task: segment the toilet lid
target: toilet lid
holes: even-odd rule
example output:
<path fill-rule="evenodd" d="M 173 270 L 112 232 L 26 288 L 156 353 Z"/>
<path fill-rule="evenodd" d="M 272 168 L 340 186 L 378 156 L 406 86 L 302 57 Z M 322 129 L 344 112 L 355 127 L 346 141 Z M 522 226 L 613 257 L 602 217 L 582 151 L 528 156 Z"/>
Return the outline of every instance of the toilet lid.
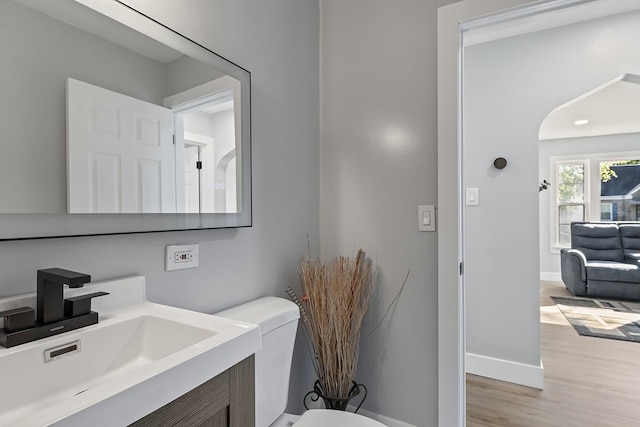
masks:
<path fill-rule="evenodd" d="M 322 409 L 313 409 L 305 412 L 301 417 L 294 425 L 294 427 L 325 427 L 329 426 L 334 427 L 386 427 L 385 425 L 364 416 L 348 412 Z"/>

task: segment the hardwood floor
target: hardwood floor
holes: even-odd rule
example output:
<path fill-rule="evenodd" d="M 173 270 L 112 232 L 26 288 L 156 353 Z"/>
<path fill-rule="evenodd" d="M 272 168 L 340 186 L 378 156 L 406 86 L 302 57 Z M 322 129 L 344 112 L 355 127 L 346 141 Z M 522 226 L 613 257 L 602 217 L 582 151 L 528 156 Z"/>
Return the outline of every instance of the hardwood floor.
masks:
<path fill-rule="evenodd" d="M 640 427 L 640 343 L 579 336 L 555 306 L 549 296 L 570 295 L 561 283 L 541 282 L 540 304 L 541 308 L 541 347 L 545 385 L 544 391 L 467 374 L 467 427 L 526 427 L 543 426 L 582 427 Z"/>

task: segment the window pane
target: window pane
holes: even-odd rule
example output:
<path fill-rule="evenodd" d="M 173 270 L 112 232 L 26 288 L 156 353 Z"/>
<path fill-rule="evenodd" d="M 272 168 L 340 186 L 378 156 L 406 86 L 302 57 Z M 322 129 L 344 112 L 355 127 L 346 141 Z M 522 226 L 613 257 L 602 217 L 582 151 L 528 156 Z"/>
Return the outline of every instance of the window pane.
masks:
<path fill-rule="evenodd" d="M 584 205 L 560 205 L 559 208 L 559 225 L 568 225 L 574 221 L 584 221 Z"/>
<path fill-rule="evenodd" d="M 559 231 L 558 242 L 560 245 L 569 245 L 570 243 L 570 225 L 560 225 L 559 227 Z"/>
<path fill-rule="evenodd" d="M 558 203 L 577 203 L 584 202 L 584 164 L 560 164 L 558 167 Z"/>
<path fill-rule="evenodd" d="M 612 219 L 613 208 L 612 203 L 601 203 L 600 208 L 600 220 L 603 221 L 611 221 Z"/>
<path fill-rule="evenodd" d="M 640 160 L 620 160 L 618 161 L 612 161 L 600 162 L 600 194 L 602 199 L 611 206 L 610 217 L 602 220 L 623 221 L 632 221 L 637 220 L 637 211 L 636 207 L 640 201 Z"/>

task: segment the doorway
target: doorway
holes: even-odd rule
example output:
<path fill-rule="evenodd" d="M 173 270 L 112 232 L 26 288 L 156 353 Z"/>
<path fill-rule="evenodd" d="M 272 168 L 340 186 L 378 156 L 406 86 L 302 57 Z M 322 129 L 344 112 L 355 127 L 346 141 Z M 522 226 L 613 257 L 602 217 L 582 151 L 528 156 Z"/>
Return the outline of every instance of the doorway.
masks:
<path fill-rule="evenodd" d="M 551 1 L 504 12 L 499 11 L 526 2 L 504 0 L 481 5 L 464 2 L 439 9 L 438 57 L 439 87 L 439 167 L 438 177 L 440 218 L 447 217 L 445 222 L 441 221 L 439 237 L 439 283 L 440 425 L 464 425 L 464 381 L 466 344 L 464 327 L 465 317 L 465 297 L 469 296 L 463 280 L 475 271 L 470 256 L 479 264 L 504 256 L 503 247 L 490 242 L 488 246 L 495 251 L 465 251 L 476 243 L 481 248 L 486 240 L 468 233 L 468 226 L 475 224 L 490 233 L 512 237 L 512 229 L 518 225 L 513 214 L 508 219 L 500 218 L 499 225 L 505 228 L 490 225 L 499 223 L 490 219 L 490 214 L 483 216 L 464 208 L 465 187 L 480 188 L 479 203 L 497 204 L 511 208 L 510 203 L 518 204 L 518 196 L 525 191 L 528 196 L 526 210 L 533 213 L 528 220 L 521 218 L 520 226 L 534 228 L 533 241 L 538 241 L 538 209 L 536 185 L 538 181 L 537 160 L 537 143 L 529 157 L 521 160 L 514 151 L 508 166 L 502 172 L 492 169 L 492 159 L 499 157 L 509 158 L 505 151 L 485 153 L 486 159 L 470 155 L 465 163 L 464 148 L 469 129 L 451 116 L 469 118 L 465 111 L 463 78 L 455 79 L 459 63 L 464 64 L 464 47 L 457 35 L 479 29 L 484 37 L 493 37 L 497 34 L 506 34 L 519 26 L 512 23 L 515 18 L 539 18 L 542 13 L 556 16 L 576 16 L 576 8 L 590 6 L 597 13 L 610 13 L 612 5 L 622 7 L 638 7 L 626 1 Z M 487 109 L 484 120 L 496 123 L 496 129 L 513 129 L 512 139 L 517 139 L 519 129 L 528 125 L 510 126 L 509 121 L 497 121 Z M 490 182 L 471 183 L 463 174 L 469 163 L 479 169 Z M 536 261 L 525 266 L 530 281 L 535 282 L 535 291 L 527 290 L 533 295 L 537 294 L 539 267 Z M 514 291 L 506 287 L 509 279 L 522 273 L 522 269 L 513 269 L 508 265 L 496 271 L 508 271 L 507 278 L 500 290 L 506 293 Z M 524 190 L 507 191 L 506 199 L 504 189 L 515 177 L 527 182 Z M 528 311 L 531 316 L 539 316 L 538 307 L 520 307 L 520 311 Z M 496 342 L 508 343 L 515 335 L 503 334 Z M 516 353 L 523 347 L 511 348 L 503 344 L 501 351 Z M 522 24 L 517 31 L 524 34 L 532 29 Z M 491 192 L 502 186 L 502 198 Z M 529 134 L 537 135 L 537 127 L 529 126 Z M 534 366 L 537 360 L 530 360 L 525 365 Z M 535 359 L 535 347 L 528 357 Z M 533 256 L 537 260 L 539 254 L 536 249 Z M 463 260 L 465 275 L 461 275 Z M 457 408 L 456 413 L 452 415 L 451 408 Z M 457 340 L 450 339 L 453 332 Z M 531 230 L 517 231 L 526 234 Z M 488 17 L 476 18 L 491 13 Z M 459 28 L 457 22 L 464 22 Z M 474 242 L 466 242 L 471 237 Z"/>

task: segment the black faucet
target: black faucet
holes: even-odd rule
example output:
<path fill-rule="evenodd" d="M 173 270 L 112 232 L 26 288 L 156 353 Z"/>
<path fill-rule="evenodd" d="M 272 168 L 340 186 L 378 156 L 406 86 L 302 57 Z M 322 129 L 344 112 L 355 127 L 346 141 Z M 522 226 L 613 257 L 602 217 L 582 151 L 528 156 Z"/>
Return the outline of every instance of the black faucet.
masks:
<path fill-rule="evenodd" d="M 64 319 L 64 310 L 63 285 L 66 284 L 71 288 L 78 288 L 91 281 L 90 275 L 57 268 L 37 270 L 37 300 L 36 321 L 43 324 L 47 324 Z"/>
<path fill-rule="evenodd" d="M 63 288 L 65 284 L 72 288 L 78 288 L 91 281 L 91 275 L 58 268 L 37 270 L 37 311 L 30 307 L 26 307 L 0 312 L 0 317 L 4 317 L 5 328 L 0 329 L 0 346 L 10 347 L 98 323 L 98 313 L 91 311 L 91 298 L 109 294 L 105 292 L 97 292 L 64 299 L 63 294 Z"/>

